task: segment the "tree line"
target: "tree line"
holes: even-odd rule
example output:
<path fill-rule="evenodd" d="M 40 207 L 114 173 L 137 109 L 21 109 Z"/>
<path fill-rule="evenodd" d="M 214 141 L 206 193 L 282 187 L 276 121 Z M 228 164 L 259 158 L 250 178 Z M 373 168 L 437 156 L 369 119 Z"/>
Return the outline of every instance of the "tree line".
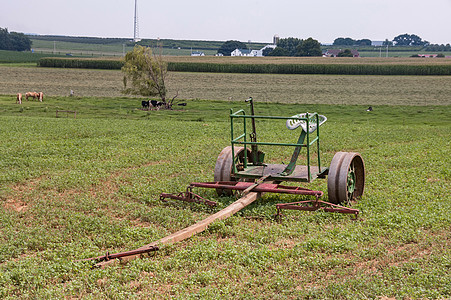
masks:
<path fill-rule="evenodd" d="M 422 46 L 424 47 L 429 45 L 429 42 L 424 40 L 417 35 L 413 34 L 409 34 L 405 33 L 407 34 L 402 34 L 394 37 L 392 41 L 386 39 L 383 43 L 384 46 Z M 345 38 L 340 37 L 334 40 L 333 45 L 336 46 L 356 46 L 354 47 L 363 46 L 371 46 L 373 42 L 369 39 L 355 40 L 349 37 Z"/>
<path fill-rule="evenodd" d="M 275 48 L 267 48 L 263 50 L 263 56 L 322 56 L 321 44 L 316 40 L 310 37 L 306 40 L 291 37 L 287 38 L 283 38 L 279 40 Z M 230 56 L 232 52 L 236 49 L 242 49 L 247 50 L 248 48 L 245 44 L 239 41 L 230 40 L 225 42 L 219 49 L 217 52 L 225 56 Z"/>
<path fill-rule="evenodd" d="M 29 38 L 22 33 L 12 32 L 8 32 L 8 28 L 0 28 L 0 50 L 24 51 L 29 51 L 31 48 L 31 42 Z"/>
<path fill-rule="evenodd" d="M 34 40 L 52 41 L 63 42 L 75 43 L 94 44 L 104 45 L 113 44 L 121 44 L 119 43 L 126 44 L 131 42 L 131 39 L 121 38 L 110 38 L 88 37 L 67 36 L 49 35 L 29 35 L 28 37 Z"/>
<path fill-rule="evenodd" d="M 263 50 L 263 56 L 322 56 L 321 44 L 316 40 L 311 37 L 305 40 L 292 37 L 279 39 L 275 48 L 268 47 Z M 406 34 L 408 33 L 395 36 L 391 42 L 387 39 L 383 42 L 382 46 L 408 47 L 415 46 L 415 47 L 424 47 L 424 50 L 429 51 L 451 51 L 450 45 L 431 45 L 429 42 L 414 34 Z M 334 39 L 333 46 L 348 47 L 371 47 L 373 42 L 369 39 L 361 39 L 357 40 L 347 37 L 346 38 L 341 37 Z M 219 48 L 218 53 L 226 56 L 230 56 L 232 51 L 236 49 L 248 49 L 245 43 L 232 40 L 231 41 L 227 41 Z M 352 56 L 350 48 L 345 50 L 339 56 Z"/>

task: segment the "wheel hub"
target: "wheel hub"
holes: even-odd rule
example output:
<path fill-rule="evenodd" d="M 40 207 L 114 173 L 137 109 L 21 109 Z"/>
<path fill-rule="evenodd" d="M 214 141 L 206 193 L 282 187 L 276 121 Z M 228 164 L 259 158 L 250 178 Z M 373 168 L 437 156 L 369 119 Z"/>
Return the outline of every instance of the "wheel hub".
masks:
<path fill-rule="evenodd" d="M 348 200 L 352 200 L 352 194 L 353 194 L 355 190 L 356 180 L 355 173 L 352 167 L 350 169 L 347 176 L 347 186 L 348 196 Z"/>

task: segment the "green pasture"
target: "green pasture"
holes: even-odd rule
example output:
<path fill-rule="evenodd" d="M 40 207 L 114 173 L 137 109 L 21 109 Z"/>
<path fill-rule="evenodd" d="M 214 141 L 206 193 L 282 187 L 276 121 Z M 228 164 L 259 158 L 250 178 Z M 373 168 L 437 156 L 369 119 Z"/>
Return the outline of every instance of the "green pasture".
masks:
<path fill-rule="evenodd" d="M 64 53 L 84 53 L 85 55 L 90 54 L 111 53 L 122 53 L 125 48 L 125 51 L 129 51 L 133 49 L 133 46 L 121 42 L 105 44 L 83 43 L 78 42 L 58 41 L 43 40 L 35 39 L 31 39 L 32 43 L 32 48 L 38 52 L 42 51 L 43 52 L 54 51 Z"/>
<path fill-rule="evenodd" d="M 217 209 L 172 201 L 166 203 L 159 200 L 160 192 L 182 192 L 191 181 L 212 181 L 215 162 L 220 151 L 230 143 L 229 110 L 247 107 L 243 101 L 183 100 L 187 106 L 175 106 L 173 111 L 140 111 L 141 99 L 114 97 L 74 97 L 48 96 L 43 102 L 29 101 L 19 105 L 8 95 L 1 95 L 0 103 L 0 299 L 50 299 L 73 298 L 102 299 L 376 299 L 384 297 L 400 299 L 443 299 L 451 297 L 451 201 L 449 193 L 451 189 L 451 106 L 374 105 L 372 113 L 366 111 L 367 105 L 294 104 L 255 101 L 257 114 L 290 116 L 295 113 L 316 111 L 327 116 L 329 120 L 321 127 L 323 159 L 328 164 L 336 151 L 359 151 L 366 162 L 366 185 L 363 199 L 351 205 L 362 212 L 356 221 L 349 216 L 329 213 L 288 211 L 280 222 L 274 219 L 275 204 L 298 200 L 292 196 L 268 195 L 226 220 L 213 223 L 207 231 L 182 242 L 164 247 L 153 256 L 102 269 L 91 269 L 92 263 L 77 261 L 84 258 L 134 249 L 159 239 L 203 219 L 233 202 L 234 198 L 216 196 L 215 191 L 197 190 L 202 196 L 219 202 Z M 284 122 L 258 122 L 259 139 L 295 141 L 297 133 L 287 131 Z M 267 148 L 267 160 L 281 163 L 291 156 L 289 151 Z M 326 180 L 317 180 L 305 187 L 327 191 Z M 57 119 L 55 110 L 76 110 L 78 115 L 62 114 Z"/>
<path fill-rule="evenodd" d="M 32 48 L 34 48 L 37 53 L 56 53 L 63 54 L 70 53 L 74 55 L 87 56 L 92 56 L 96 57 L 101 56 L 122 56 L 123 52 L 127 52 L 133 50 L 134 45 L 129 42 L 115 42 L 106 44 L 96 43 L 88 43 L 64 41 L 56 41 L 46 40 L 32 39 Z M 192 51 L 202 51 L 206 55 L 212 56 L 216 54 L 221 44 L 215 49 L 207 49 L 203 50 L 199 47 L 204 47 L 203 43 L 194 43 L 190 46 L 189 41 L 176 43 L 167 41 L 168 45 L 174 44 L 172 47 L 165 46 L 161 49 L 162 55 L 177 56 L 190 56 Z M 181 46 L 179 50 L 179 45 Z"/>
<path fill-rule="evenodd" d="M 21 52 L 15 51 L 0 50 L 0 64 L 9 64 L 7 65 L 16 64 L 27 64 L 36 66 L 37 62 L 42 58 L 51 56 L 54 57 L 61 57 L 64 55 L 58 55 L 38 53 L 33 53 L 30 51 Z"/>

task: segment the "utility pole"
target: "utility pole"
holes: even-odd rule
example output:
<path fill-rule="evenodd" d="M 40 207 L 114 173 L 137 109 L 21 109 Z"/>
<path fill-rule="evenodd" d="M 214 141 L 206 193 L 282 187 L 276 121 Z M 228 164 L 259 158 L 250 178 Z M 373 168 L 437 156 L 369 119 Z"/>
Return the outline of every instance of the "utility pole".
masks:
<path fill-rule="evenodd" d="M 138 30 L 138 15 L 137 4 L 137 0 L 135 0 L 135 4 L 134 17 L 134 36 L 133 41 L 136 43 L 138 40 L 139 33 Z"/>

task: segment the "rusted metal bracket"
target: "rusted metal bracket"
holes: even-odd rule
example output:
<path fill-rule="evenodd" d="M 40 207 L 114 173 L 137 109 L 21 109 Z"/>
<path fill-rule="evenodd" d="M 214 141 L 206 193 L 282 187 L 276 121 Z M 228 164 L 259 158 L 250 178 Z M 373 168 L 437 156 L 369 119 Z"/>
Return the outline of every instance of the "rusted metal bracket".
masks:
<path fill-rule="evenodd" d="M 354 209 L 339 205 L 320 200 L 318 195 L 315 200 L 309 200 L 297 202 L 276 204 L 277 211 L 276 216 L 280 218 L 282 215 L 281 210 L 285 209 L 296 210 L 311 211 L 322 210 L 328 212 L 333 212 L 349 214 L 354 215 L 356 219 L 360 211 L 358 209 Z"/>
<path fill-rule="evenodd" d="M 108 251 L 105 255 L 101 256 L 94 257 L 78 260 L 81 261 L 89 261 L 94 260 L 98 262 L 104 261 L 108 261 L 114 259 L 119 259 L 123 257 L 127 257 L 129 256 L 142 254 L 152 252 L 159 250 L 160 249 L 156 246 L 149 246 L 149 247 L 141 249 L 137 249 L 135 250 L 111 254 Z"/>
<path fill-rule="evenodd" d="M 204 198 L 192 192 L 193 186 L 191 185 L 189 186 L 188 186 L 185 192 L 177 193 L 179 194 L 161 193 L 160 196 L 160 200 L 164 201 L 168 201 L 165 199 L 167 198 L 184 201 L 186 202 L 197 203 L 202 203 L 213 207 L 217 205 L 217 203 L 213 201 Z"/>

